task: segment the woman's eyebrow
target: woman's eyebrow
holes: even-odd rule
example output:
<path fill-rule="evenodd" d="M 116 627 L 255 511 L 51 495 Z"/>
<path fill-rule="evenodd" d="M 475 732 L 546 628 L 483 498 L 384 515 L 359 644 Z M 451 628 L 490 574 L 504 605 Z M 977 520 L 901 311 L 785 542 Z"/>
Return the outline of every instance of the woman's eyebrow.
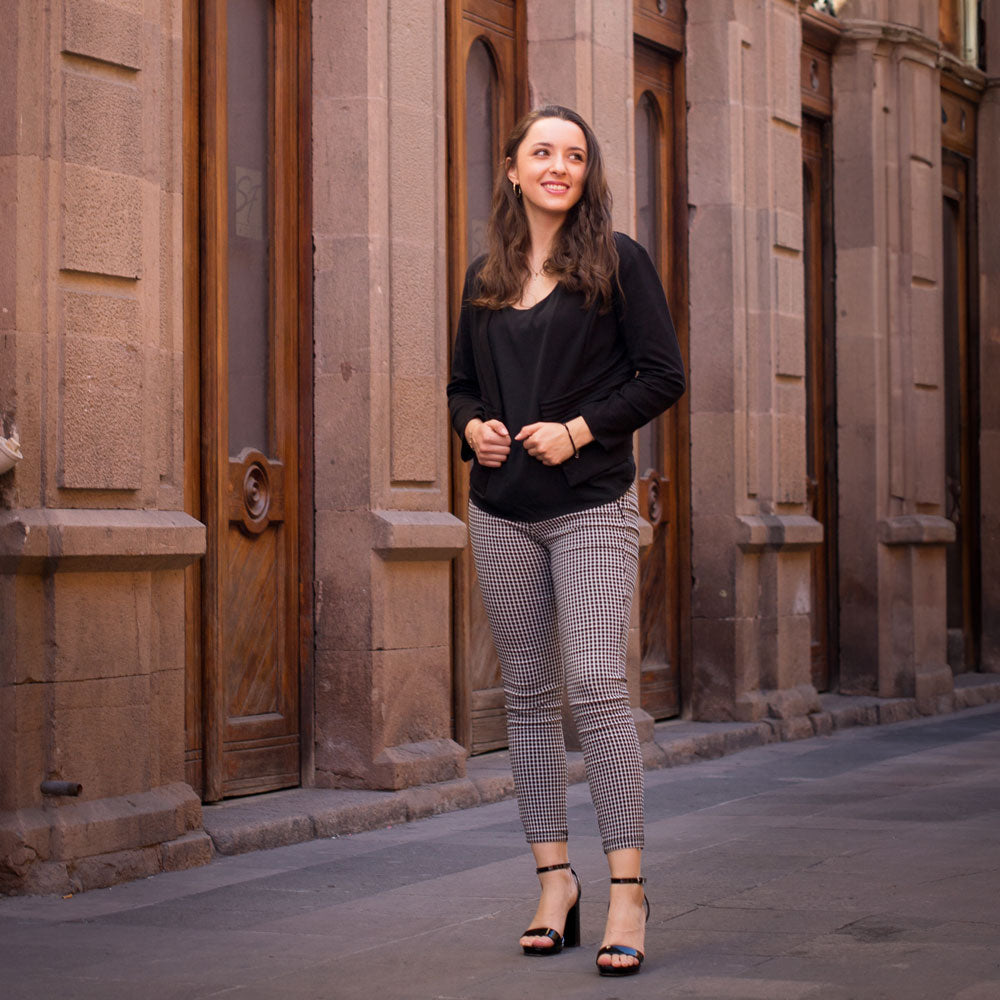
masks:
<path fill-rule="evenodd" d="M 541 148 L 549 149 L 553 148 L 553 144 L 546 141 L 537 141 L 532 144 L 532 149 Z M 583 147 L 575 146 L 567 147 L 568 151 L 586 153 L 586 149 Z"/>

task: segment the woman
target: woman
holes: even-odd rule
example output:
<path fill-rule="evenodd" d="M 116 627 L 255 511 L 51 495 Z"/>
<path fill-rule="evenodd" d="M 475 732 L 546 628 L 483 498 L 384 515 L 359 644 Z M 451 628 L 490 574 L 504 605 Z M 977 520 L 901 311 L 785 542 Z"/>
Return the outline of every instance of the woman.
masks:
<path fill-rule="evenodd" d="M 466 278 L 448 396 L 453 425 L 462 439 L 462 458 L 471 459 L 469 525 L 478 578 L 502 670 L 511 760 L 521 818 L 536 861 L 542 891 L 536 914 L 520 943 L 527 955 L 552 955 L 579 942 L 579 881 L 567 862 L 566 759 L 561 722 L 563 678 L 583 748 L 586 769 L 611 876 L 610 905 L 597 967 L 604 976 L 639 972 L 648 910 L 640 868 L 643 843 L 643 767 L 625 682 L 626 642 L 638 563 L 638 519 L 631 434 L 674 403 L 685 389 L 681 357 L 659 278 L 645 250 L 611 228 L 611 202 L 598 143 L 590 127 L 573 110 L 551 105 L 532 112 L 517 124 L 507 143 L 492 203 L 487 253 L 470 266 Z"/>

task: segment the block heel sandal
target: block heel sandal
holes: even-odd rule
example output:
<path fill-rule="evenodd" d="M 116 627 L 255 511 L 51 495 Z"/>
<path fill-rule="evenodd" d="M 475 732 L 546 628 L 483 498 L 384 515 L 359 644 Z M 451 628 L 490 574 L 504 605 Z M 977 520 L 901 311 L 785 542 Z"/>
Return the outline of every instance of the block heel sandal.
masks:
<path fill-rule="evenodd" d="M 542 874 L 550 871 L 570 869 L 577 888 L 577 899 L 567 913 L 564 932 L 561 936 L 554 928 L 539 927 L 526 930 L 522 936 L 527 937 L 547 937 L 554 943 L 550 946 L 522 945 L 524 954 L 532 956 L 542 956 L 558 954 L 564 947 L 577 947 L 580 943 L 580 901 L 582 894 L 579 878 L 568 862 L 551 866 L 536 868 L 536 874 Z"/>
<path fill-rule="evenodd" d="M 597 959 L 602 955 L 621 955 L 637 959 L 636 963 L 624 966 L 603 965 L 597 960 L 598 972 L 602 976 L 625 976 L 639 974 L 645 954 L 637 949 L 626 946 L 612 944 L 601 948 L 597 954 Z M 632 878 L 611 878 L 610 883 L 615 884 L 634 884 L 645 885 L 646 877 L 634 877 Z M 650 904 L 644 892 L 643 898 L 647 923 L 650 915 Z"/>

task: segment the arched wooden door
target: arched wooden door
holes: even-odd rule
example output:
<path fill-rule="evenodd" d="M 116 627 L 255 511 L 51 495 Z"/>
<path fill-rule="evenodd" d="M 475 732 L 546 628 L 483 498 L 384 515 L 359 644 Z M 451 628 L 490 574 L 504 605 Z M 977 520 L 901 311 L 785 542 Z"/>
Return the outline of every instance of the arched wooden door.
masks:
<path fill-rule="evenodd" d="M 294 0 L 191 0 L 186 7 L 185 241 L 186 409 L 195 419 L 188 420 L 186 489 L 188 508 L 207 525 L 207 553 L 202 565 L 189 575 L 186 776 L 207 800 L 298 785 L 301 771 L 300 679 L 303 605 L 311 607 L 310 560 L 302 555 L 310 533 L 302 485 L 308 478 L 310 390 L 308 378 L 299 377 L 309 326 L 309 287 L 299 277 L 308 267 L 301 241 L 308 201 L 300 139 L 304 123 L 299 74 L 309 54 L 305 45 L 308 5 Z"/>
<path fill-rule="evenodd" d="M 831 32 L 821 18 L 804 16 L 800 74 L 802 104 L 803 246 L 805 326 L 807 496 L 810 514 L 823 525 L 823 541 L 811 553 L 811 682 L 818 692 L 836 689 L 839 673 L 839 639 L 837 501 L 835 284 L 833 230 L 833 133 L 832 48 L 840 32 Z"/>
<path fill-rule="evenodd" d="M 946 510 L 956 529 L 956 538 L 947 551 L 947 604 L 948 660 L 954 673 L 979 670 L 979 644 L 981 624 L 980 487 L 978 442 L 980 385 L 977 287 L 976 164 L 976 103 L 961 84 L 945 76 L 942 92 L 942 176 L 943 294 Z"/>
<path fill-rule="evenodd" d="M 824 541 L 813 551 L 811 559 L 811 681 L 818 692 L 830 690 L 836 663 L 837 610 L 835 506 L 835 415 L 832 376 L 834 370 L 832 316 L 831 172 L 832 159 L 829 141 L 829 122 L 804 114 L 802 127 L 805 306 L 806 318 L 806 382 L 807 492 L 812 516 L 824 526 Z"/>
<path fill-rule="evenodd" d="M 688 666 L 690 604 L 689 413 L 686 395 L 675 407 L 640 430 L 636 452 L 641 514 L 653 527 L 653 543 L 641 554 L 639 608 L 641 639 L 640 704 L 655 719 L 679 714 L 682 707 L 682 677 Z M 679 55 L 683 45 L 683 15 L 678 5 L 637 3 L 635 24 L 649 32 L 649 37 L 637 38 L 635 48 L 635 136 L 636 234 L 658 268 L 669 301 L 683 355 L 687 360 L 686 240 L 683 72 Z"/>
<path fill-rule="evenodd" d="M 446 9 L 448 33 L 449 238 L 449 280 L 451 327 L 454 334 L 465 272 L 469 262 L 483 251 L 494 178 L 502 145 L 526 103 L 523 67 L 524 59 L 525 13 L 523 0 L 450 0 Z M 506 725 L 499 663 L 493 646 L 470 551 L 468 547 L 453 565 L 455 739 L 474 754 L 507 746 Z M 453 511 L 464 520 L 468 502 L 468 466 L 461 461 L 457 438 L 452 436 Z"/>

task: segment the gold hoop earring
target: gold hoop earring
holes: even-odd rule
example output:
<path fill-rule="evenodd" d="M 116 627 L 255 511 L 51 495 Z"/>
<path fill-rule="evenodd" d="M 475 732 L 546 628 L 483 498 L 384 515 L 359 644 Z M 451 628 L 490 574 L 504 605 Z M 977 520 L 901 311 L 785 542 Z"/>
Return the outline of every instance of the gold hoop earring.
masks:
<path fill-rule="evenodd" d="M 520 184 L 515 182 L 513 185 L 514 194 L 517 199 L 521 199 L 522 195 L 522 190 Z"/>

